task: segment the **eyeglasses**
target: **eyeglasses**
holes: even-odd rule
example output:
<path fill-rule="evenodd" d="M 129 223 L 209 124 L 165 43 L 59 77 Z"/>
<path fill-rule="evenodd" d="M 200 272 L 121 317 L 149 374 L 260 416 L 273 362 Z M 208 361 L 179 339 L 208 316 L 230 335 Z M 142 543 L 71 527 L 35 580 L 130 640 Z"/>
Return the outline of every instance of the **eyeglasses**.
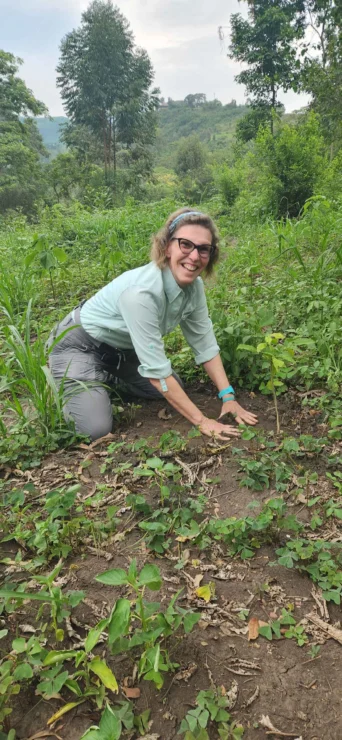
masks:
<path fill-rule="evenodd" d="M 192 241 L 182 238 L 176 237 L 172 237 L 170 241 L 177 241 L 180 249 L 184 255 L 189 255 L 193 250 L 197 249 L 199 255 L 202 260 L 209 260 L 215 251 L 215 246 L 210 244 L 195 245 Z"/>

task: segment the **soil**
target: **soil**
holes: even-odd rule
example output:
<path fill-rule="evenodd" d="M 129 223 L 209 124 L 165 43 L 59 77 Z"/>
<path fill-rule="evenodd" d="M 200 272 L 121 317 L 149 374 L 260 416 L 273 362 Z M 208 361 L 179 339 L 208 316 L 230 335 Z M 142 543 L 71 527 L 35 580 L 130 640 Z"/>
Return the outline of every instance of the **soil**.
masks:
<path fill-rule="evenodd" d="M 101 549 L 97 555 L 84 546 L 67 559 L 63 573 L 71 577 L 68 588 L 85 590 L 88 598 L 74 610 L 80 624 L 94 625 L 124 591 L 97 583 L 93 577 L 110 568 L 127 567 L 132 557 L 137 557 L 140 568 L 145 562 L 156 562 L 163 576 L 162 592 L 152 597 L 166 603 L 179 588 L 184 588 L 179 603 L 202 613 L 202 620 L 187 637 L 170 640 L 172 658 L 185 672 L 185 679 L 167 673 L 164 685 L 159 692 L 148 681 L 135 682 L 141 691 L 140 699 L 133 701 L 136 715 L 150 708 L 152 738 L 176 739 L 181 720 L 194 704 L 197 692 L 211 687 L 211 681 L 229 691 L 234 680 L 238 685 L 238 700 L 231 712 L 233 718 L 244 726 L 244 740 L 256 740 L 272 736 L 260 723 L 262 716 L 267 715 L 281 737 L 292 737 L 304 740 L 342 740 L 341 700 L 342 674 L 340 668 L 341 644 L 313 630 L 309 646 L 299 647 L 293 638 L 268 641 L 262 636 L 251 642 L 243 631 L 251 617 L 267 621 L 292 604 L 297 622 L 319 609 L 312 595 L 313 584 L 308 577 L 271 563 L 275 560 L 276 546 L 261 548 L 255 557 L 247 561 L 228 557 L 220 547 L 200 552 L 193 547 L 184 570 L 175 570 L 176 551 L 172 550 L 169 557 L 157 557 L 147 550 L 139 529 L 132 529 L 132 516 L 129 511 L 122 513 L 118 530 L 126 533 L 122 540 L 106 544 L 105 551 L 113 556 L 109 563 Z M 237 462 L 231 450 L 232 446 L 249 445 L 235 440 L 219 449 L 201 437 L 190 440 L 186 450 L 177 455 L 185 463 L 204 460 L 214 455 L 214 463 L 202 472 L 208 479 L 219 478 L 220 482 L 213 484 L 199 481 L 190 494 L 195 496 L 203 486 L 209 499 L 206 516 L 229 517 L 247 515 L 251 501 L 263 502 L 272 495 L 265 489 L 260 492 L 239 487 Z M 110 439 L 105 441 L 92 449 L 84 445 L 52 455 L 31 473 L 34 482 L 47 490 L 65 484 L 65 471 L 82 483 L 81 494 L 83 498 L 90 494 L 96 482 L 111 481 L 110 468 L 103 475 L 100 471 Z M 115 433 L 114 440 L 137 441 L 140 437 L 158 439 L 163 432 L 174 429 L 187 435 L 189 424 L 175 412 L 166 421 L 157 416 L 163 407 L 162 402 L 152 402 L 137 409 L 133 418 Z M 45 729 L 48 718 L 62 705 L 60 699 L 43 700 L 31 690 L 19 693 L 11 720 L 19 739 L 27 739 Z M 320 437 L 325 432 L 319 418 L 302 409 L 297 398 L 289 396 L 281 406 L 281 426 L 294 436 L 304 432 Z M 90 725 L 99 723 L 100 713 L 92 705 L 84 703 L 64 716 L 53 731 L 63 740 L 78 740 Z M 270 431 L 276 424 L 270 399 L 247 394 L 239 401 L 260 416 L 260 425 Z M 193 578 L 200 573 L 204 574 L 202 584 L 215 583 L 215 596 L 208 605 L 192 595 L 186 575 Z M 192 400 L 209 416 L 216 417 L 219 409 L 210 389 L 204 386 L 191 391 Z M 104 653 L 122 688 L 124 678 L 132 675 L 133 662 L 125 656 L 114 657 L 102 647 L 97 652 Z M 20 632 L 18 625 L 25 621 L 34 624 L 34 607 L 12 613 L 8 621 L 12 639 Z M 341 616 L 338 606 L 328 603 L 330 623 L 338 626 Z M 141 478 L 133 489 L 153 498 L 147 483 Z M 308 652 L 308 647 L 319 642 L 321 650 L 314 659 Z M 250 609 L 246 622 L 237 616 L 242 609 Z M 80 470 L 80 464 L 90 453 L 90 466 Z M 15 552 L 15 542 L 6 543 L 6 554 Z M 224 580 L 217 578 L 217 564 L 225 573 Z M 186 669 L 194 664 L 194 672 L 186 681 Z M 218 738 L 214 727 L 209 728 L 209 737 Z M 317 470 L 317 458 L 309 462 Z M 70 639 L 62 647 L 73 647 Z M 13 486 L 19 483 L 13 472 Z M 73 698 L 63 694 L 63 700 L 69 701 Z M 230 630 L 233 623 L 240 632 Z M 83 638 L 82 628 L 75 628 Z M 305 624 L 310 633 L 310 621 Z M 123 453 L 121 460 L 129 460 Z"/>

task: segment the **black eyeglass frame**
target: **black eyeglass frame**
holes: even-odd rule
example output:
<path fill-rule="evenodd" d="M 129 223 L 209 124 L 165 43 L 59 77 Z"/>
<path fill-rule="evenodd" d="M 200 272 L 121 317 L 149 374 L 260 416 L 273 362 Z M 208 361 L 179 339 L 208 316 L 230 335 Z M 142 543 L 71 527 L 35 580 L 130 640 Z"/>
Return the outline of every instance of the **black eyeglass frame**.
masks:
<path fill-rule="evenodd" d="M 209 261 L 214 254 L 216 249 L 216 245 L 198 245 L 194 244 L 191 240 L 187 239 L 184 237 L 171 237 L 170 241 L 178 241 L 178 245 L 181 252 L 185 255 L 188 255 L 197 248 L 200 258 L 208 258 Z M 181 240 L 187 242 L 192 245 L 192 250 L 184 252 L 180 244 Z M 207 249 L 209 246 L 209 250 L 204 254 L 199 251 L 203 248 Z"/>

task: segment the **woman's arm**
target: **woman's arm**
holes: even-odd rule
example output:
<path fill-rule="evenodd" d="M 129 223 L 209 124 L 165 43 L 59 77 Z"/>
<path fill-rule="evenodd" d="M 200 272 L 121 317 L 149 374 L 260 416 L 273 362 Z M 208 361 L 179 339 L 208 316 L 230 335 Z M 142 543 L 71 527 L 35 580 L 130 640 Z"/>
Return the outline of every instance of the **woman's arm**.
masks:
<path fill-rule="evenodd" d="M 227 388 L 230 384 L 225 371 L 220 355 L 218 354 L 212 359 L 204 363 L 203 364 L 204 369 L 216 386 L 219 392 Z M 257 416 L 245 410 L 234 400 L 223 401 L 222 410 L 219 418 L 223 417 L 225 414 L 230 413 L 234 416 L 239 424 L 246 423 L 244 424 L 255 425 L 258 421 Z"/>
<path fill-rule="evenodd" d="M 231 436 L 241 436 L 236 427 L 226 425 L 205 416 L 189 398 L 174 377 L 171 375 L 162 382 L 157 379 L 150 378 L 151 383 L 165 398 L 175 409 L 193 424 L 197 426 L 202 433 L 208 436 L 214 436 L 219 439 L 224 440 Z M 164 390 L 165 386 L 166 382 L 167 391 Z"/>

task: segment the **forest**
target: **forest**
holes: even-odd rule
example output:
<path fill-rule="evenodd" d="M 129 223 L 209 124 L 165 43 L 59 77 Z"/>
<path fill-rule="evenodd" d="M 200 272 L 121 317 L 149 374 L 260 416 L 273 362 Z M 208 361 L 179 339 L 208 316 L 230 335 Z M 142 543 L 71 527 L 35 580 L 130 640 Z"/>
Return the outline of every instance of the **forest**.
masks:
<path fill-rule="evenodd" d="M 229 58 L 240 65 L 236 80 L 245 87 L 246 105 L 207 99 L 205 93 L 191 92 L 182 100 L 165 99 L 154 85 L 155 70 L 146 51 L 135 44 L 134 30 L 112 0 L 92 0 L 79 18 L 79 25 L 61 40 L 56 79 L 66 116 L 51 118 L 44 102 L 37 99 L 21 77 L 21 60 L 8 49 L 0 50 L 0 671 L 0 740 L 33 740 L 52 737 L 64 740 L 173 740 L 259 740 L 280 737 L 302 740 L 341 740 L 342 445 L 342 0 L 241 0 L 242 12 L 229 15 L 230 30 L 219 27 L 219 38 Z M 209 312 L 226 371 L 242 405 L 259 416 L 258 426 L 239 425 L 240 436 L 223 441 L 205 436 L 162 400 L 146 402 L 113 391 L 114 432 L 93 442 L 65 420 L 63 390 L 52 377 L 46 342 L 55 323 L 121 273 L 148 263 L 151 239 L 173 211 L 186 206 L 211 215 L 220 232 L 220 261 L 204 283 Z M 207 416 L 217 419 L 220 409 L 214 388 L 177 327 L 165 339 L 165 348 L 191 399 Z M 286 91 L 306 92 L 310 103 L 294 113 L 286 113 L 282 99 Z"/>

